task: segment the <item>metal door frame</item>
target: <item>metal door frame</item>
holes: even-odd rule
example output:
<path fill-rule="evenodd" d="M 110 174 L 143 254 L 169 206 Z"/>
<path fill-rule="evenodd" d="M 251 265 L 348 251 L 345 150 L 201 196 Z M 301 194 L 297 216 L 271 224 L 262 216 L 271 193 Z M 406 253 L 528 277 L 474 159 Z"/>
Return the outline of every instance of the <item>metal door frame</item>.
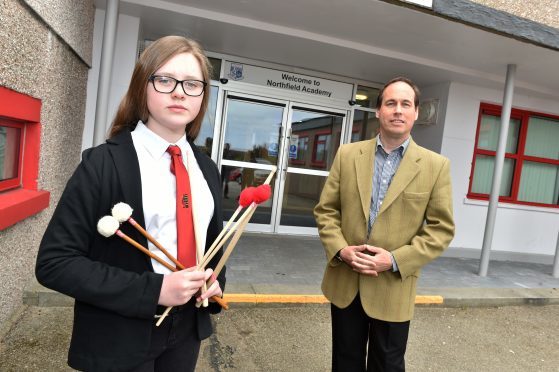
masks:
<path fill-rule="evenodd" d="M 313 104 L 307 104 L 294 101 L 289 101 L 288 108 L 288 116 L 286 126 L 286 132 L 283 139 L 283 144 L 281 164 L 281 170 L 279 178 L 278 201 L 273 211 L 277 214 L 273 220 L 277 222 L 273 227 L 273 231 L 277 233 L 281 233 L 301 235 L 317 235 L 317 229 L 313 227 L 305 227 L 286 225 L 280 225 L 283 204 L 283 200 L 285 181 L 288 173 L 293 173 L 317 176 L 321 176 L 328 177 L 329 171 L 306 169 L 288 166 L 289 156 L 289 146 L 291 135 L 293 111 L 298 109 L 307 110 L 311 112 L 331 113 L 343 118 L 340 136 L 340 142 L 337 147 L 344 143 L 346 129 L 348 122 L 348 110 L 330 108 Z"/>
<path fill-rule="evenodd" d="M 259 224 L 249 223 L 246 231 L 273 233 L 283 233 L 303 235 L 317 235 L 316 228 L 284 225 L 280 225 L 285 181 L 287 173 L 295 173 L 328 177 L 329 171 L 314 170 L 288 167 L 289 155 L 289 149 L 293 111 L 297 109 L 335 114 L 343 118 L 339 146 L 345 142 L 348 120 L 350 114 L 349 110 L 340 109 L 288 100 L 269 97 L 224 89 L 222 93 L 223 107 L 219 128 L 215 130 L 215 138 L 219 139 L 215 160 L 220 170 L 223 165 L 245 167 L 247 163 L 222 159 L 229 105 L 229 98 L 233 99 L 237 98 L 242 101 L 255 102 L 283 107 L 280 142 L 278 148 L 278 158 L 271 209 L 271 218 L 269 224 Z M 259 169 L 271 170 L 272 166 L 250 163 L 250 168 Z"/>

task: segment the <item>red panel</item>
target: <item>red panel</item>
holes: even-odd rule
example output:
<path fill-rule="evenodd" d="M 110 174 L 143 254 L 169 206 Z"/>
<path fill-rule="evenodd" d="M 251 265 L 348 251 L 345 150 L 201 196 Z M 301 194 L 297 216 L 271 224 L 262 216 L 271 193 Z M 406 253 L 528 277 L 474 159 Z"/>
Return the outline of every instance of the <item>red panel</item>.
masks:
<path fill-rule="evenodd" d="M 17 120 L 35 122 L 39 122 L 40 120 L 41 101 L 40 100 L 14 91 L 0 86 L 0 116 L 8 117 Z"/>
<path fill-rule="evenodd" d="M 26 218 L 35 214 L 49 206 L 50 193 L 46 191 L 39 191 L 20 189 L 0 194 L 0 231 Z"/>

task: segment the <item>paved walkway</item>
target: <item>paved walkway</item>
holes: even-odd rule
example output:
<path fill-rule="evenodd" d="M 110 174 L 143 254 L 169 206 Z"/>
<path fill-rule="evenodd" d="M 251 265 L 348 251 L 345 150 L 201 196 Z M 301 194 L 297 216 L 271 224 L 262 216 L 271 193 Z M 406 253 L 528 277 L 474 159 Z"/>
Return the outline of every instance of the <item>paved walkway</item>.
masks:
<path fill-rule="evenodd" d="M 325 262 L 324 252 L 318 237 L 309 237 L 245 233 L 238 243 L 227 264 L 227 278 L 226 295 L 229 303 L 300 302 L 324 302 L 320 288 Z M 441 257 L 424 267 L 418 285 L 418 304 L 437 305 L 455 307 L 519 305 L 528 303 L 539 304 L 559 304 L 559 278 L 552 278 L 552 265 L 518 263 L 507 261 L 490 261 L 488 275 L 484 277 L 477 276 L 479 260 L 473 259 Z M 72 301 L 33 283 L 25 293 L 25 302 L 30 305 L 51 306 L 70 305 Z"/>

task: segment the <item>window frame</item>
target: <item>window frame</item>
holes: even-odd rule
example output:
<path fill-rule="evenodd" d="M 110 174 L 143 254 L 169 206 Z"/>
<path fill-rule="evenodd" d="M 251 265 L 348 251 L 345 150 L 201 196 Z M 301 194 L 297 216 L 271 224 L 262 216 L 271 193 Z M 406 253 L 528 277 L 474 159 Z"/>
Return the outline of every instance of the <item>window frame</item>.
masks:
<path fill-rule="evenodd" d="M 311 166 L 316 167 L 325 167 L 327 160 L 327 150 L 328 136 L 332 137 L 332 131 L 328 129 L 326 130 L 320 130 L 313 133 L 313 148 L 311 162 Z M 324 160 L 317 160 L 318 148 L 318 144 L 324 144 Z M 326 137 L 324 141 L 318 140 L 322 136 Z"/>
<path fill-rule="evenodd" d="M 540 207 L 559 209 L 559 204 L 548 204 L 536 202 L 531 202 L 518 200 L 518 195 L 522 172 L 522 168 L 525 161 L 531 162 L 549 164 L 559 166 L 559 160 L 525 155 L 525 147 L 528 131 L 529 121 L 531 117 L 536 117 L 547 118 L 559 121 L 559 116 L 532 111 L 513 108 L 511 112 L 510 120 L 514 119 L 519 120 L 519 127 L 518 140 L 515 153 L 505 153 L 505 158 L 515 160 L 512 178 L 510 196 L 499 196 L 499 202 Z M 476 159 L 477 155 L 482 155 L 496 157 L 496 151 L 481 149 L 478 148 L 481 123 L 483 115 L 489 115 L 501 117 L 502 109 L 500 105 L 485 103 L 481 103 L 478 118 L 476 132 L 475 141 L 470 173 L 467 199 L 489 200 L 489 194 L 476 193 L 472 192 L 472 188 L 475 169 Z"/>
<path fill-rule="evenodd" d="M 49 206 L 50 198 L 50 192 L 38 189 L 38 183 L 41 136 L 40 114 L 41 110 L 41 100 L 12 90 L 0 85 L 0 115 L 4 122 L 12 122 L 22 126 L 22 137 L 23 141 L 20 145 L 19 182 L 15 187 L 9 189 L 5 188 L 0 191 L 0 231 L 41 211 Z"/>

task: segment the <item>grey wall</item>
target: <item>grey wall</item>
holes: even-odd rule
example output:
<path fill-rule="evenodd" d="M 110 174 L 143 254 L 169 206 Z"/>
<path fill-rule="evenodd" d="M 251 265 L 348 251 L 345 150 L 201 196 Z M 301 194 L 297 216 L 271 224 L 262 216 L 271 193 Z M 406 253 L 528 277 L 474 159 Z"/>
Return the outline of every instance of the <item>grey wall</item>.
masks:
<path fill-rule="evenodd" d="M 412 138 L 420 145 L 438 153 L 440 153 L 443 139 L 443 135 L 445 123 L 445 116 L 448 98 L 450 83 L 441 84 L 425 87 L 420 87 L 421 94 L 420 99 L 421 101 L 431 99 L 438 99 L 439 101 L 437 121 L 432 125 L 420 125 L 416 123 L 412 131 Z"/>
<path fill-rule="evenodd" d="M 39 242 L 66 183 L 79 161 L 84 120 L 87 76 L 91 57 L 91 45 L 94 11 L 93 0 L 75 1 L 32 1 L 0 0 L 0 85 L 42 100 L 41 119 L 41 144 L 38 187 L 51 193 L 49 208 L 0 232 L 0 321 L 0 334 L 21 307 L 23 289 L 34 275 L 34 266 Z"/>

